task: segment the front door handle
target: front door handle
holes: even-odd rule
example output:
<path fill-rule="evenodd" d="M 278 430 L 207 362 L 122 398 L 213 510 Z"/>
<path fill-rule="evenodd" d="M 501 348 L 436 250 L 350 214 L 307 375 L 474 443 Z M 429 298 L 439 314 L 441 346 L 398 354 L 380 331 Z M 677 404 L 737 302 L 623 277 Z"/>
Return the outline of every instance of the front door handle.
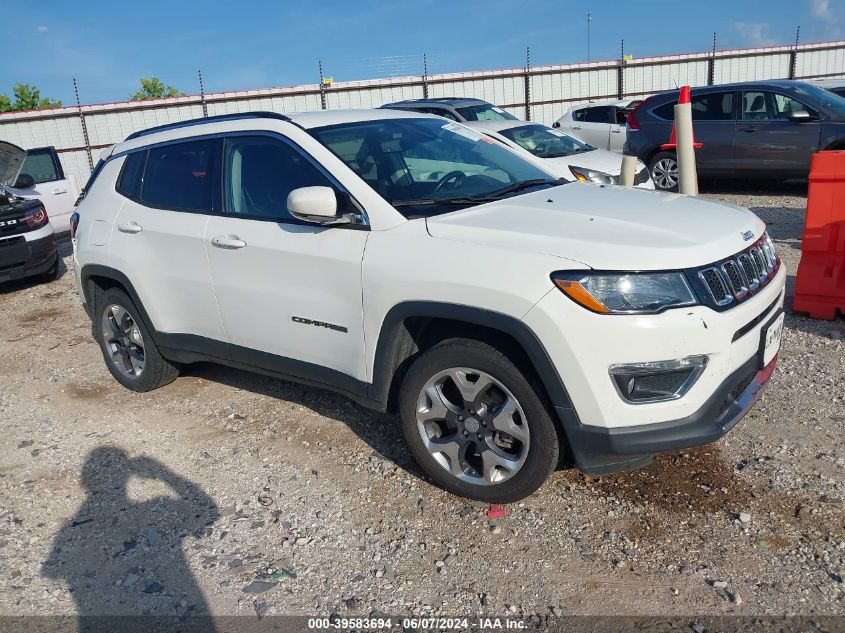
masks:
<path fill-rule="evenodd" d="M 130 234 L 135 234 L 139 233 L 143 230 L 141 226 L 132 220 L 131 222 L 126 223 L 122 223 L 118 225 L 118 230 L 125 233 Z"/>
<path fill-rule="evenodd" d="M 582 129 L 581 126 L 571 126 L 570 130 L 571 129 L 574 130 L 578 130 Z"/>
<path fill-rule="evenodd" d="M 54 195 L 64 194 L 68 192 L 66 188 L 57 188 L 50 192 Z"/>
<path fill-rule="evenodd" d="M 219 235 L 211 238 L 211 244 L 216 247 L 224 249 L 233 250 L 242 248 L 246 246 L 246 242 L 242 240 L 236 235 L 227 234 L 229 235 Z"/>
<path fill-rule="evenodd" d="M 738 128 L 738 131 L 747 132 L 747 133 L 754 132 L 758 130 L 758 128 L 753 126 L 749 126 L 745 127 L 742 127 Z"/>

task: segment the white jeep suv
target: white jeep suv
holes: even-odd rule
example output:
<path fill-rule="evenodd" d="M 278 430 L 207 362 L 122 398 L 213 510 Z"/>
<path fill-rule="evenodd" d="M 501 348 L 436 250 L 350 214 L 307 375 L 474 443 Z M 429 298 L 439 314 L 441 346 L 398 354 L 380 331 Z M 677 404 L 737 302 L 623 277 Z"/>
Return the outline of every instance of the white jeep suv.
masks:
<path fill-rule="evenodd" d="M 384 109 L 296 114 L 248 113 L 195 120 L 137 132 L 107 152 L 85 192 L 73 224 L 76 279 L 109 371 L 126 388 L 144 392 L 174 381 L 182 364 L 203 360 L 246 368 L 332 389 L 378 411 L 397 410 L 413 456 L 436 483 L 459 495 L 495 502 L 513 501 L 532 493 L 558 464 L 572 459 L 583 472 L 607 473 L 646 465 L 654 453 L 715 441 L 733 427 L 750 407 L 774 368 L 780 341 L 785 273 L 760 220 L 747 210 L 683 196 L 586 183 L 562 184 L 540 168 L 457 123 L 418 113 Z"/>

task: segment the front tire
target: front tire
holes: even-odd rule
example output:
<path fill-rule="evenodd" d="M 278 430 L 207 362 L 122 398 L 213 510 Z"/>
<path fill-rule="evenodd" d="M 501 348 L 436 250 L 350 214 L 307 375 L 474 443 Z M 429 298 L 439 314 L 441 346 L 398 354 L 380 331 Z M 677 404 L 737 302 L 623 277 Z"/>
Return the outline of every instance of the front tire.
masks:
<path fill-rule="evenodd" d="M 94 316 L 98 341 L 107 367 L 114 378 L 125 387 L 136 392 L 146 392 L 168 384 L 178 376 L 178 369 L 160 354 L 137 308 L 127 294 L 122 289 L 112 288 L 98 296 Z"/>
<path fill-rule="evenodd" d="M 649 170 L 656 189 L 662 191 L 678 192 L 679 182 L 677 157 L 674 152 L 662 151 L 654 155 L 649 164 Z"/>
<path fill-rule="evenodd" d="M 415 460 L 440 487 L 461 496 L 492 503 L 510 503 L 528 496 L 540 487 L 557 465 L 560 449 L 557 430 L 547 408 L 537 390 L 509 358 L 490 345 L 470 339 L 451 339 L 442 342 L 423 353 L 410 367 L 400 389 L 399 406 L 404 435 Z"/>

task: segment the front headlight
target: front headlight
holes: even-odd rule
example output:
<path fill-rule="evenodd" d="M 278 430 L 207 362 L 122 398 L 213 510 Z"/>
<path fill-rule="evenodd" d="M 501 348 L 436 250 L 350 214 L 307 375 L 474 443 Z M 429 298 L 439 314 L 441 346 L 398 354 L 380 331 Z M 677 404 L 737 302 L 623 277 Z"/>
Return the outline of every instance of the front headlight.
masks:
<path fill-rule="evenodd" d="M 656 313 L 669 308 L 693 305 L 699 303 L 682 272 L 625 273 L 576 272 L 574 273 L 554 273 L 551 278 L 557 287 L 578 304 L 594 312 L 609 314 Z"/>
<path fill-rule="evenodd" d="M 570 166 L 570 170 L 578 181 L 587 182 L 593 182 L 599 184 L 618 184 L 618 177 L 606 173 L 581 167 Z"/>

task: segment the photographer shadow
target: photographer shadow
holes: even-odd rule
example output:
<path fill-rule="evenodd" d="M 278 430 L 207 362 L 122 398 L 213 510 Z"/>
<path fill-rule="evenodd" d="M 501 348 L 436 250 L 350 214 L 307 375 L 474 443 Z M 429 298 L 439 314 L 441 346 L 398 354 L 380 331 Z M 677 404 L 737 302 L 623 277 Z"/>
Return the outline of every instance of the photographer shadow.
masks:
<path fill-rule="evenodd" d="M 180 630 L 211 632 L 215 630 L 205 598 L 188 565 L 183 549 L 183 540 L 189 536 L 201 536 L 220 514 L 213 500 L 197 486 L 156 460 L 146 457 L 132 458 L 120 448 L 103 446 L 89 452 L 80 476 L 88 494 L 75 516 L 57 532 L 51 552 L 42 569 L 42 576 L 64 581 L 76 604 L 80 632 L 150 629 L 155 621 L 160 625 L 180 623 Z M 137 477 L 152 485 L 156 482 L 168 486 L 176 496 L 161 494 L 144 501 L 135 501 L 127 496 L 130 477 Z"/>

